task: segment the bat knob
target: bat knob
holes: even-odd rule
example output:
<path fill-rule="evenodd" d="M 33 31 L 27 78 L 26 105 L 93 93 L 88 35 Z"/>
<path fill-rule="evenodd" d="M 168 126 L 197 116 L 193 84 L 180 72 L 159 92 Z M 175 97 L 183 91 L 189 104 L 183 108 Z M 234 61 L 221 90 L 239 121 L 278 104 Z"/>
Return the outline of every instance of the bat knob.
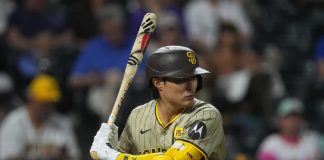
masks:
<path fill-rule="evenodd" d="M 90 154 L 92 159 L 95 160 L 100 160 L 95 151 L 91 151 Z"/>

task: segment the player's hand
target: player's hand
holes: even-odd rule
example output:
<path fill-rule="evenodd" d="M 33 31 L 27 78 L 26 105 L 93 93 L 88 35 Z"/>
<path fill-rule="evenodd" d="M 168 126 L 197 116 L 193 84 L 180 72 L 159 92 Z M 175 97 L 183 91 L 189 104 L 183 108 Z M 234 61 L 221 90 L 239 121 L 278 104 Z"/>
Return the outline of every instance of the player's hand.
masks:
<path fill-rule="evenodd" d="M 117 151 L 110 146 L 108 142 L 107 144 L 104 140 L 100 140 L 95 138 L 95 139 L 92 144 L 90 151 L 90 153 L 93 152 L 95 152 L 98 159 L 99 158 L 101 160 L 116 160 L 118 155 L 121 153 Z"/>
<path fill-rule="evenodd" d="M 115 160 L 119 152 L 118 152 L 113 148 L 115 148 L 117 144 L 118 128 L 116 125 L 109 125 L 106 123 L 102 123 L 102 124 L 95 137 L 91 147 L 90 152 L 94 151 L 100 159 L 109 160 Z"/>
<path fill-rule="evenodd" d="M 104 125 L 105 126 L 109 126 L 107 127 L 108 129 L 107 128 L 108 135 L 108 143 L 115 149 L 117 149 L 118 139 L 118 128 L 115 124 L 109 125 L 107 123 L 103 123 L 102 126 Z"/>
<path fill-rule="evenodd" d="M 95 141 L 97 137 L 97 139 L 107 140 L 106 141 L 106 143 L 109 143 L 111 147 L 117 149 L 118 137 L 118 128 L 115 124 L 109 125 L 106 123 L 102 123 L 100 128 L 97 133 L 95 137 Z"/>
<path fill-rule="evenodd" d="M 110 126 L 112 130 L 112 133 L 108 136 L 108 140 L 112 146 L 113 148 L 117 149 L 118 139 L 118 127 L 114 124 L 113 124 Z"/>

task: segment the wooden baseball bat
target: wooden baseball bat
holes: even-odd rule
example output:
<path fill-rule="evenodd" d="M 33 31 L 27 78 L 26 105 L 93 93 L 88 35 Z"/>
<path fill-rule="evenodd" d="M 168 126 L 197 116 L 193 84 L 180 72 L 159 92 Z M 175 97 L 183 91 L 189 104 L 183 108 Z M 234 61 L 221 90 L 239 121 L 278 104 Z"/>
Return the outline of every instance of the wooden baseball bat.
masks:
<path fill-rule="evenodd" d="M 123 100 L 126 92 L 131 84 L 132 80 L 135 75 L 140 64 L 143 58 L 143 54 L 148 45 L 150 38 L 150 34 L 153 33 L 157 25 L 157 18 L 155 14 L 153 13 L 146 13 L 139 28 L 137 35 L 135 40 L 127 63 L 122 81 L 111 113 L 108 119 L 108 125 L 112 125 L 115 121 Z M 99 158 L 96 153 L 97 152 L 91 152 L 90 154 L 93 160 L 99 160 Z"/>

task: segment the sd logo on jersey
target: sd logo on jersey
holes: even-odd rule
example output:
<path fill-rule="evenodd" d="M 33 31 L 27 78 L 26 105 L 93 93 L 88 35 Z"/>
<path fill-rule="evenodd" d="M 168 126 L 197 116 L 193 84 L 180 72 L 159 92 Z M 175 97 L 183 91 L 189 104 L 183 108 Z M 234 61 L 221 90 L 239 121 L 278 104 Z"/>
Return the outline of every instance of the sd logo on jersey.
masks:
<path fill-rule="evenodd" d="M 199 139 L 203 139 L 206 135 L 207 131 L 207 127 L 206 127 L 205 123 L 202 122 L 202 121 L 198 121 L 196 122 L 190 126 L 188 133 L 188 135 L 191 139 L 195 140 Z"/>

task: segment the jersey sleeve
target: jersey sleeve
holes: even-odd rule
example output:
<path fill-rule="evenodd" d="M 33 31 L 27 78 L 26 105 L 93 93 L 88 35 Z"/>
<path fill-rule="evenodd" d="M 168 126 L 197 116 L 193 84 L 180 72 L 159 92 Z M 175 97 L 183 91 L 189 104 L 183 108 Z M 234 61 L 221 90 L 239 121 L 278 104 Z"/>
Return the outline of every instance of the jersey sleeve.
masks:
<path fill-rule="evenodd" d="M 196 112 L 192 116 L 186 123 L 184 130 L 185 132 L 175 140 L 180 140 L 185 141 L 194 145 L 198 148 L 204 153 L 206 157 L 218 157 L 215 159 L 221 159 L 219 160 L 225 159 L 225 153 L 224 134 L 222 122 L 222 118 L 220 113 L 217 109 L 213 107 L 209 107 Z"/>

